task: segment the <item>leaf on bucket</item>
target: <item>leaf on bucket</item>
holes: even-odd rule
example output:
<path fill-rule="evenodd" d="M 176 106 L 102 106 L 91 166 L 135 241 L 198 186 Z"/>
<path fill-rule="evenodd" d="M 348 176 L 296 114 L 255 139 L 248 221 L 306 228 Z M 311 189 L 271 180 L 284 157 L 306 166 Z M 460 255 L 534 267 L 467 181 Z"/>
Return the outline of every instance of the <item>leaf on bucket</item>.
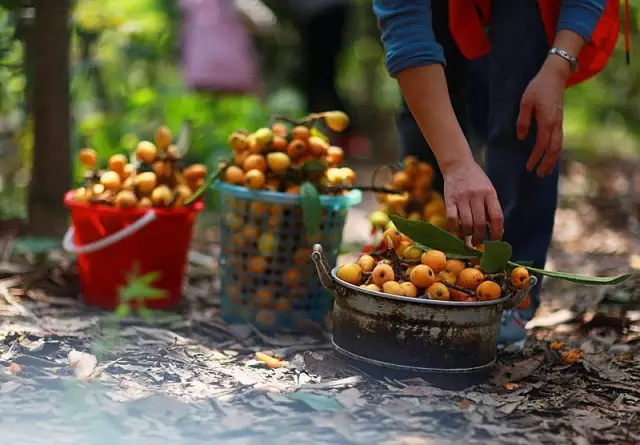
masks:
<path fill-rule="evenodd" d="M 512 248 L 509 243 L 501 241 L 486 241 L 484 244 L 484 251 L 481 258 L 480 265 L 483 270 L 488 273 L 495 273 L 503 270 L 508 266 L 512 253 Z"/>
<path fill-rule="evenodd" d="M 308 235 L 311 236 L 315 235 L 319 231 L 322 212 L 322 207 L 318 191 L 314 185 L 307 181 L 302 184 L 300 190 L 301 204 L 303 215 L 303 221 Z"/>
<path fill-rule="evenodd" d="M 317 411 L 335 411 L 340 408 L 340 404 L 333 398 L 328 397 L 309 393 L 298 392 L 295 393 L 284 395 L 288 398 L 301 401 L 307 405 L 311 408 Z"/>
<path fill-rule="evenodd" d="M 397 229 L 416 243 L 424 246 L 430 249 L 435 249 L 443 251 L 447 256 L 461 258 L 475 258 L 481 256 L 481 252 L 467 248 L 462 240 L 458 238 L 446 231 L 428 222 L 409 220 L 392 214 L 391 218 Z"/>
<path fill-rule="evenodd" d="M 522 266 L 531 272 L 537 274 L 580 284 L 593 285 L 611 285 L 618 284 L 630 278 L 633 274 L 625 274 L 613 277 L 600 277 L 586 276 L 564 272 L 556 271 L 548 271 L 528 266 Z M 509 262 L 509 264 L 515 267 L 521 266 L 519 263 Z"/>

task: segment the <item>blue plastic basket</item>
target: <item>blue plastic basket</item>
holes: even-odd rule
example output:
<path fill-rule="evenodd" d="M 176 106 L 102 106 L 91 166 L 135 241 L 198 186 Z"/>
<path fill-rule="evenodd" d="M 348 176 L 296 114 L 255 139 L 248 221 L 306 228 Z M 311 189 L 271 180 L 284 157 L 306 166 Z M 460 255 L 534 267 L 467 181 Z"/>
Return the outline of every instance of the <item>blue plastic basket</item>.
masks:
<path fill-rule="evenodd" d="M 312 237 L 308 237 L 303 221 L 299 195 L 267 191 L 256 191 L 218 181 L 212 185 L 219 195 L 221 222 L 220 226 L 221 316 L 228 323 L 233 324 L 250 322 L 263 330 L 300 330 L 308 319 L 315 323 L 324 324 L 326 316 L 332 307 L 333 297 L 320 284 L 310 258 L 311 249 L 314 243 L 322 244 L 329 262 L 335 264 L 339 251 L 348 209 L 360 203 L 363 195 L 357 190 L 341 196 L 320 196 L 323 209 L 319 232 Z"/>

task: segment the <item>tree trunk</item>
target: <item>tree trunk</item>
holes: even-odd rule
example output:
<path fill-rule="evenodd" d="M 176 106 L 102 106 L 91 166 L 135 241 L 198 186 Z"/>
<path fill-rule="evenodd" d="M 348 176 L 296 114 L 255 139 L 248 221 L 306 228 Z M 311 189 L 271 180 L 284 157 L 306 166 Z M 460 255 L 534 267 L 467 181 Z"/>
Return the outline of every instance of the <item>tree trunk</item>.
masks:
<path fill-rule="evenodd" d="M 34 78 L 33 101 L 35 124 L 35 144 L 28 204 L 29 218 L 29 233 L 35 236 L 61 236 L 68 225 L 67 212 L 62 202 L 63 197 L 70 185 L 71 172 L 70 149 L 69 51 L 70 41 L 69 23 L 70 11 L 70 0 L 35 0 L 35 24 L 30 42 L 33 46 L 34 64 Z"/>

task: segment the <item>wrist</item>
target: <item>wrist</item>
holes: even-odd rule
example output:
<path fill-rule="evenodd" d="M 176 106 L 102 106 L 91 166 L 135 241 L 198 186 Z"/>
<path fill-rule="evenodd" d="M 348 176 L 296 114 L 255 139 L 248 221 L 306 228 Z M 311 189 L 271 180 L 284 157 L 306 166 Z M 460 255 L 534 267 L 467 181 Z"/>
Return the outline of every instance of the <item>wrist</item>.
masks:
<path fill-rule="evenodd" d="M 450 150 L 444 155 L 437 157 L 438 165 L 443 175 L 447 175 L 449 172 L 463 168 L 470 163 L 474 163 L 476 162 L 468 146 L 463 145 L 458 149 L 454 149 Z"/>
<path fill-rule="evenodd" d="M 551 75 L 566 83 L 574 72 L 576 67 L 572 62 L 573 61 L 556 53 L 549 53 L 541 69 L 541 72 Z"/>

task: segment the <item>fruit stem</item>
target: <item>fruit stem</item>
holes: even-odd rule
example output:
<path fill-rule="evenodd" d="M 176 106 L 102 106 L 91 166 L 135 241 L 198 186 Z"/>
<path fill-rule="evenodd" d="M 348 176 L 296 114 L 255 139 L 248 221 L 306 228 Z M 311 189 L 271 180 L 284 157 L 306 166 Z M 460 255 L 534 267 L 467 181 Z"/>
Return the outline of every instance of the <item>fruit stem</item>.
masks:
<path fill-rule="evenodd" d="M 474 291 L 464 288 L 460 286 L 443 281 L 440 282 L 449 288 L 466 294 L 471 296 L 476 297 L 476 295 Z"/>
<path fill-rule="evenodd" d="M 277 121 L 281 121 L 286 122 L 294 126 L 304 126 L 311 127 L 314 121 L 322 118 L 324 114 L 320 113 L 313 113 L 299 120 L 292 119 L 282 115 L 271 115 L 271 125 Z"/>

